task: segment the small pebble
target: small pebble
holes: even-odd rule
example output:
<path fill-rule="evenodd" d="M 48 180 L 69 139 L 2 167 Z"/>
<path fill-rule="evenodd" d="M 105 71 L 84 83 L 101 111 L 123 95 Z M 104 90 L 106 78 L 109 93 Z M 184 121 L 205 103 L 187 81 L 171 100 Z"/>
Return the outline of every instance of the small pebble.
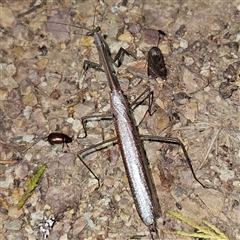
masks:
<path fill-rule="evenodd" d="M 12 27 L 15 21 L 15 17 L 13 11 L 9 8 L 2 6 L 0 6 L 0 20 L 2 27 L 6 28 L 11 27 Z"/>
<path fill-rule="evenodd" d="M 131 24 L 129 25 L 129 29 L 130 33 L 135 34 L 140 32 L 141 30 L 141 25 L 137 23 L 135 24 Z"/>
<path fill-rule="evenodd" d="M 8 230 L 14 230 L 16 231 L 20 230 L 23 224 L 23 222 L 24 221 L 20 220 L 16 219 L 18 220 L 7 221 L 3 221 L 3 227 Z"/>
<path fill-rule="evenodd" d="M 180 44 L 179 44 L 181 48 L 185 49 L 188 48 L 188 41 L 184 39 L 181 39 L 180 42 Z"/>
<path fill-rule="evenodd" d="M 123 34 L 118 37 L 118 38 L 119 41 L 123 41 L 128 43 L 132 43 L 134 39 L 133 38 L 133 37 L 130 32 L 127 32 Z"/>
<path fill-rule="evenodd" d="M 29 174 L 29 167 L 28 163 L 24 162 L 22 162 L 18 164 L 15 168 L 15 172 L 16 178 L 23 179 Z"/>

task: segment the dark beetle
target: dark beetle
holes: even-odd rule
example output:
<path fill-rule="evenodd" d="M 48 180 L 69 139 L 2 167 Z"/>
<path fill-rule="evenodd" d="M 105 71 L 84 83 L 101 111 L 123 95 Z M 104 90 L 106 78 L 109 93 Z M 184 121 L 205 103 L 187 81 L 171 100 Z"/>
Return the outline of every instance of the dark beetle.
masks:
<path fill-rule="evenodd" d="M 54 144 L 63 144 L 63 148 L 64 146 L 64 142 L 68 147 L 67 143 L 68 143 L 72 142 L 72 138 L 65 134 L 61 133 L 50 133 L 48 137 L 48 142 L 53 145 Z"/>
<path fill-rule="evenodd" d="M 182 210 L 182 206 L 177 202 L 176 203 L 176 207 L 180 210 Z"/>

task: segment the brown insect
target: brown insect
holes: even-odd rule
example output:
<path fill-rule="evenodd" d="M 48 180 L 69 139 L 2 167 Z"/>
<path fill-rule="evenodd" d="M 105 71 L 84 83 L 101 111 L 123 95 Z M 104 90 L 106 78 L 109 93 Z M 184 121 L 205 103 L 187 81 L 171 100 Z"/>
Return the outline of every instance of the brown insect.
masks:
<path fill-rule="evenodd" d="M 148 65 L 148 76 L 152 78 L 154 78 L 161 77 L 162 79 L 166 79 L 167 74 L 167 70 L 165 64 L 164 58 L 161 51 L 158 47 L 153 47 L 149 50 L 147 59 Z M 159 36 L 159 41 L 161 37 L 166 35 L 163 31 L 159 30 L 158 29 Z"/>
<path fill-rule="evenodd" d="M 67 143 L 68 143 L 72 142 L 72 138 L 67 135 L 63 133 L 50 133 L 47 139 L 48 139 L 48 142 L 53 145 L 54 144 L 63 144 L 63 148 L 64 146 L 64 142 L 68 147 Z"/>

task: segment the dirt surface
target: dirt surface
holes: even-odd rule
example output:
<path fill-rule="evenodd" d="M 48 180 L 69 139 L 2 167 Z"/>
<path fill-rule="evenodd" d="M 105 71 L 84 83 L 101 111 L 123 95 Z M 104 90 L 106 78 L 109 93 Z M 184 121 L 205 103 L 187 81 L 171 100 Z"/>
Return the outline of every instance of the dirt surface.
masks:
<path fill-rule="evenodd" d="M 101 2 L 97 5 L 96 1 L 79 1 L 24 0 L 20 1 L 0 1 L 1 34 L 0 131 L 1 164 L 0 169 L 0 238 L 12 240 L 23 239 L 43 239 L 47 236 L 43 229 L 50 228 L 48 239 L 151 239 L 148 229 L 142 222 L 135 208 L 118 146 L 110 146 L 85 156 L 85 162 L 100 179 L 101 188 L 93 176 L 77 157 L 77 153 L 84 148 L 114 137 L 115 131 L 111 120 L 87 122 L 88 137 L 82 138 L 84 134 L 81 118 L 85 116 L 110 113 L 109 89 L 104 72 L 89 69 L 84 72 L 83 65 L 84 60 L 100 62 L 92 37 L 86 36 L 87 29 L 92 29 L 93 25 L 101 27 L 101 34 L 106 36 L 106 40 L 114 57 L 120 47 L 126 48 L 134 57 L 126 56 L 121 67 L 116 69 L 121 87 L 131 103 L 148 86 L 154 91 L 153 107 L 155 111 L 153 115 L 145 114 L 148 107 L 148 101 L 144 102 L 135 108 L 134 113 L 141 134 L 146 134 L 178 138 L 182 141 L 186 148 L 197 176 L 201 182 L 212 187 L 207 190 L 194 180 L 183 154 L 178 146 L 153 142 L 144 142 L 161 208 L 161 215 L 157 222 L 157 226 L 161 239 L 193 239 L 175 235 L 174 230 L 195 231 L 166 213 L 171 209 L 200 224 L 202 219 L 206 219 L 217 227 L 232 240 L 240 240 L 240 149 L 240 115 L 239 111 L 240 99 L 239 91 L 240 80 L 240 0 L 200 1 L 173 0 L 169 1 L 138 1 L 130 0 Z M 167 79 L 147 78 L 147 53 L 150 48 L 157 45 L 162 51 L 167 69 Z M 44 163 L 47 167 L 36 188 L 21 209 L 17 209 L 18 202 L 27 187 L 27 176 L 33 176 Z M 46 139 L 51 132 L 65 133 L 73 138 L 73 142 L 64 147 L 60 144 L 50 145 Z M 53 228 L 49 227 L 51 218 L 56 218 Z M 161 30 L 163 33 L 160 38 L 157 30 Z"/>

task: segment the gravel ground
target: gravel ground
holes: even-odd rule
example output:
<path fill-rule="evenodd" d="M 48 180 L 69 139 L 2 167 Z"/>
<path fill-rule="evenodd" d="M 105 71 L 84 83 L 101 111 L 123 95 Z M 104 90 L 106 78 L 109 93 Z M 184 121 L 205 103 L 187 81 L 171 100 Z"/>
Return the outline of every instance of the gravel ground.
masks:
<path fill-rule="evenodd" d="M 147 134 L 179 138 L 185 145 L 197 175 L 204 184 L 213 186 L 209 189 L 202 188 L 193 178 L 182 153 L 178 146 L 151 142 L 144 143 L 161 207 L 161 215 L 157 222 L 157 227 L 162 239 L 194 239 L 189 237 L 181 237 L 174 234 L 174 230 L 194 231 L 189 227 L 167 214 L 168 209 L 176 211 L 198 223 L 205 219 L 215 225 L 232 240 L 240 240 L 240 180 L 239 176 L 240 168 L 240 116 L 239 112 L 240 98 L 239 92 L 240 78 L 239 44 L 240 40 L 240 0 L 196 1 L 179 0 L 161 1 L 108 0 L 97 5 L 95 0 L 87 1 L 67 1 L 39 0 L 5 1 L 0 2 L 1 47 L 0 118 L 0 145 L 1 151 L 0 164 L 0 238 L 12 240 L 23 239 L 44 239 L 43 227 L 46 228 L 46 221 L 52 218 L 56 220 L 48 239 L 151 239 L 147 228 L 142 222 L 136 211 L 119 151 L 118 146 L 110 146 L 85 156 L 85 160 L 94 173 L 100 178 L 101 185 L 99 189 L 96 180 L 77 157 L 77 153 L 83 148 L 115 136 L 115 131 L 111 120 L 99 121 L 87 121 L 88 137 L 81 138 L 84 134 L 81 122 L 82 117 L 90 115 L 103 114 L 110 111 L 109 90 L 104 72 L 93 69 L 83 70 L 84 59 L 98 63 L 99 59 L 92 37 L 86 37 L 86 29 L 92 29 L 93 23 L 100 26 L 102 35 L 107 35 L 106 40 L 114 57 L 120 47 L 127 49 L 134 57 L 126 56 L 121 67 L 117 69 L 120 84 L 131 103 L 148 85 L 154 92 L 153 107 L 155 111 L 153 115 L 145 114 L 148 107 L 147 100 L 133 111 L 141 134 Z M 157 44 L 163 53 L 168 73 L 166 79 L 147 77 L 146 59 L 148 50 Z M 33 176 L 43 164 L 48 165 L 37 186 L 21 209 L 17 209 L 18 202 L 27 187 L 27 176 Z M 60 144 L 50 145 L 46 139 L 51 132 L 65 133 L 73 138 L 73 142 L 64 147 Z M 157 30 L 160 30 L 166 34 L 160 38 Z M 176 203 L 181 204 L 181 210 L 177 208 Z"/>

